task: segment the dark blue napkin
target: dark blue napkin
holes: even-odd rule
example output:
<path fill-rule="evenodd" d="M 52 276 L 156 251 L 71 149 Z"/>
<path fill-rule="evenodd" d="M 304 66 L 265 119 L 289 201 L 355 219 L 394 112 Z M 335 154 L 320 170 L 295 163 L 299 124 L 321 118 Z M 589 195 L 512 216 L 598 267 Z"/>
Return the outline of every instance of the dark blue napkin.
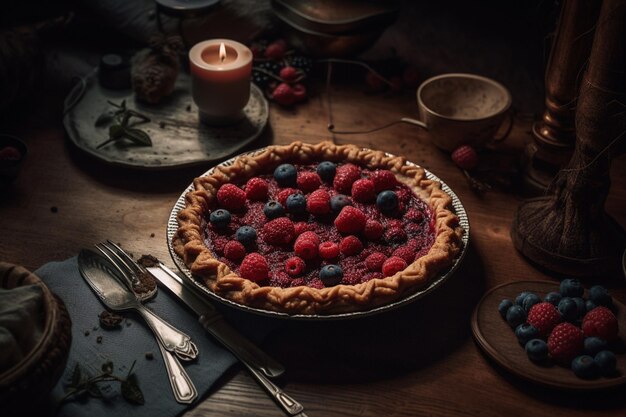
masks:
<path fill-rule="evenodd" d="M 134 313 L 123 313 L 125 319 L 119 329 L 107 330 L 101 328 L 98 316 L 105 308 L 81 276 L 77 264 L 77 257 L 62 262 L 50 262 L 34 272 L 50 289 L 64 301 L 72 321 L 72 342 L 67 365 L 63 376 L 53 391 L 52 396 L 56 399 L 61 398 L 77 363 L 92 375 L 99 375 L 102 364 L 108 361 L 113 361 L 115 375 L 126 376 L 132 363 L 136 361 L 134 370 L 145 399 L 145 405 L 132 405 L 121 397 L 119 383 L 99 383 L 104 398 L 92 398 L 67 402 L 60 410 L 59 416 L 117 417 L 132 415 L 136 417 L 175 417 L 191 406 L 179 404 L 174 400 L 158 345 L 153 335 L 140 317 Z M 159 289 L 156 299 L 145 304 L 154 312 L 190 336 L 201 352 L 194 362 L 182 362 L 200 394 L 195 402 L 199 402 L 221 375 L 236 362 L 234 356 L 211 337 L 199 324 L 195 316 L 163 289 Z M 228 310 L 226 314 L 227 321 L 257 344 L 276 327 L 277 321 L 241 312 Z"/>

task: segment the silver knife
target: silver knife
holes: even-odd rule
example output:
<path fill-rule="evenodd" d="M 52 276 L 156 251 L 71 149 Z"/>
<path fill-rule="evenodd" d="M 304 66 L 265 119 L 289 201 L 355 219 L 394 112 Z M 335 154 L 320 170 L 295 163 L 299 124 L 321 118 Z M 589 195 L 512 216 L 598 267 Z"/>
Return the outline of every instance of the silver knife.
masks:
<path fill-rule="evenodd" d="M 160 261 L 156 266 L 145 267 L 157 280 L 161 284 L 199 316 L 199 321 L 203 328 L 214 337 L 243 363 L 257 369 L 270 378 L 278 377 L 284 373 L 284 367 L 231 327 L 223 318 L 213 305 L 198 295 L 196 290 Z"/>

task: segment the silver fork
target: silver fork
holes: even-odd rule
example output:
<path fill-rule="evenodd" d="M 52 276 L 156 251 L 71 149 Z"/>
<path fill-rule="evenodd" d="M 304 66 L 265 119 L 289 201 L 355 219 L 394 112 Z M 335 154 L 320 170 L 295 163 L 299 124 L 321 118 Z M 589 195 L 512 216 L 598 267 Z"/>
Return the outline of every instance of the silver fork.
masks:
<path fill-rule="evenodd" d="M 164 348 L 168 351 L 172 352 L 182 360 L 188 361 L 196 358 L 198 354 L 198 349 L 189 336 L 176 328 L 158 316 L 139 302 L 136 309 L 148 325 Z M 134 271 L 128 264 L 134 264 L 134 260 L 130 257 L 116 245 L 112 246 L 109 240 L 107 243 L 100 243 L 95 245 L 98 250 L 104 255 L 118 271 L 126 282 L 127 287 L 133 280 Z"/>

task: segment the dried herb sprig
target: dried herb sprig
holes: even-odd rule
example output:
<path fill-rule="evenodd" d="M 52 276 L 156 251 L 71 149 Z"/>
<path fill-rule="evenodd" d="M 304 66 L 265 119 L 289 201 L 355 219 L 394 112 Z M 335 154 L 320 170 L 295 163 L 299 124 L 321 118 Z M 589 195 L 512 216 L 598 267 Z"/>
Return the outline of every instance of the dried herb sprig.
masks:
<path fill-rule="evenodd" d="M 101 373 L 93 377 L 89 375 L 81 367 L 79 363 L 75 365 L 69 385 L 67 387 L 65 395 L 58 401 L 57 409 L 68 400 L 73 397 L 84 395 L 95 398 L 102 398 L 103 394 L 98 385 L 99 383 L 116 381 L 120 383 L 120 390 L 123 398 L 128 402 L 132 404 L 142 405 L 146 402 L 139 385 L 137 376 L 133 371 L 136 361 L 133 362 L 125 378 L 113 374 L 114 367 L 112 362 L 108 361 L 101 365 Z"/>
<path fill-rule="evenodd" d="M 110 101 L 106 101 L 117 109 L 103 113 L 96 121 L 94 125 L 101 127 L 114 121 L 114 124 L 110 125 L 108 130 L 109 138 L 95 148 L 98 149 L 112 142 L 124 139 L 130 140 L 137 145 L 142 146 L 151 146 L 152 142 L 150 136 L 144 131 L 133 126 L 140 124 L 150 122 L 150 118 L 136 111 L 126 107 L 126 99 L 119 104 Z"/>

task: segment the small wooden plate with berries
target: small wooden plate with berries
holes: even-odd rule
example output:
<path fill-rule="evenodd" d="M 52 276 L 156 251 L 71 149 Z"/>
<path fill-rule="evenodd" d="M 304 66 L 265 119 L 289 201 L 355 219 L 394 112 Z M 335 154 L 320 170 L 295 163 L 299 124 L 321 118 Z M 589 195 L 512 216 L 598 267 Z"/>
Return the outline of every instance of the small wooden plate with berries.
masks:
<path fill-rule="evenodd" d="M 520 281 L 499 285 L 488 291 L 475 308 L 471 323 L 474 339 L 483 351 L 501 367 L 525 380 L 556 389 L 581 391 L 606 389 L 626 383 L 626 306 L 609 296 L 602 287 L 594 288 L 602 291 L 610 309 L 592 302 L 598 299 L 598 291 L 584 290 L 583 294 L 568 294 L 558 283 L 547 281 Z M 587 305 L 578 306 L 578 314 L 570 301 L 580 297 Z M 583 291 L 582 285 L 575 280 L 564 280 L 575 282 L 579 292 Z M 521 294 L 525 292 L 534 294 L 538 297 Z M 605 338 L 613 339 L 606 343 Z M 564 298 L 570 299 L 561 303 Z"/>

